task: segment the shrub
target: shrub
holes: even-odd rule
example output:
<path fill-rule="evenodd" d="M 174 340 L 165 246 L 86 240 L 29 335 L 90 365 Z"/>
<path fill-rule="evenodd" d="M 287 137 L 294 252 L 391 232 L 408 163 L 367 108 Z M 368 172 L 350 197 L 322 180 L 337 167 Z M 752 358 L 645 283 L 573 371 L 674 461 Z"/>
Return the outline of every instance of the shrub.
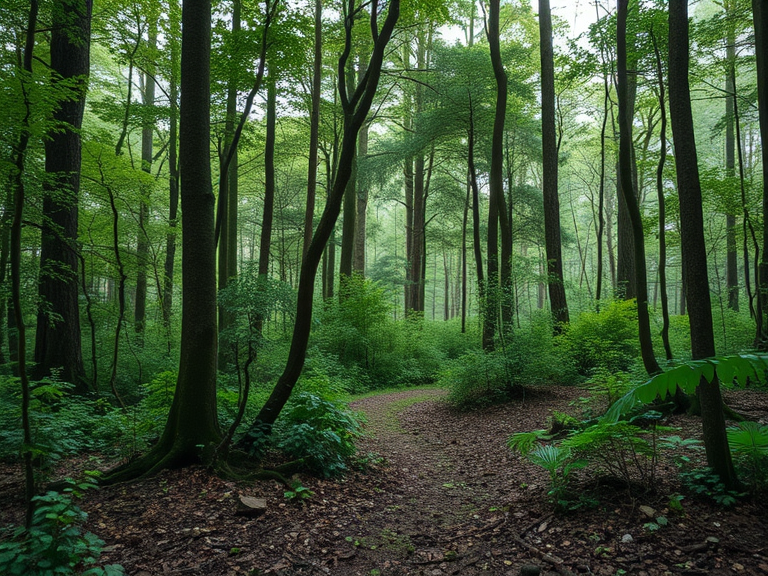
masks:
<path fill-rule="evenodd" d="M 346 472 L 349 462 L 355 453 L 355 440 L 361 435 L 361 424 L 358 416 L 343 408 L 338 404 L 303 391 L 294 397 L 278 422 L 275 432 L 277 447 L 291 458 L 304 458 L 312 471 L 326 477 L 335 476 Z"/>
<path fill-rule="evenodd" d="M 81 496 L 82 491 L 96 486 L 91 481 L 76 483 L 72 483 L 61 493 L 51 491 L 44 495 L 34 497 L 35 507 L 32 525 L 29 529 L 19 528 L 14 530 L 10 539 L 0 543 L 0 573 L 18 576 L 46 576 L 76 574 L 87 576 L 118 576 L 125 573 L 120 565 L 96 566 L 105 543 L 90 532 L 81 532 L 88 515 L 73 502 Z"/>
<path fill-rule="evenodd" d="M 564 346 L 569 352 L 579 373 L 586 376 L 591 375 L 595 369 L 603 369 L 612 372 L 625 371 L 630 368 L 638 354 L 638 349 L 636 304 L 634 300 L 614 301 L 605 306 L 598 312 L 589 311 L 581 313 L 576 320 L 572 322 L 561 338 Z"/>
<path fill-rule="evenodd" d="M 475 351 L 466 354 L 451 363 L 447 369 L 440 375 L 440 383 L 449 389 L 448 402 L 457 409 L 467 409 L 499 402 L 508 399 L 514 387 L 511 364 L 501 351 L 486 353 L 482 351 Z"/>

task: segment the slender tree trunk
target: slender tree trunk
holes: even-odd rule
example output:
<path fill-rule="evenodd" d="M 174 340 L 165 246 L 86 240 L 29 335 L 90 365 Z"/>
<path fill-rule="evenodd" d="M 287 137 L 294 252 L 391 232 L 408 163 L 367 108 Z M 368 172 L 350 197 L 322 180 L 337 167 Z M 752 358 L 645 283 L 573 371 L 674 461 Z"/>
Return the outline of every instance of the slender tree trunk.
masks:
<path fill-rule="evenodd" d="M 479 189 L 474 159 L 474 140 L 475 136 L 474 109 L 470 97 L 470 110 L 468 136 L 468 171 L 472 195 L 473 242 L 474 253 L 478 286 L 478 300 L 484 325 L 487 316 L 483 313 L 486 309 L 486 285 L 484 273 L 480 232 L 480 220 Z M 491 350 L 493 346 L 493 340 L 487 338 L 490 331 L 483 326 L 482 346 L 484 350 Z"/>
<path fill-rule="evenodd" d="M 544 218 L 548 282 L 551 309 L 555 322 L 555 331 L 558 332 L 569 320 L 562 266 L 560 222 L 558 191 L 558 160 L 555 121 L 554 59 L 553 54 L 551 13 L 549 0 L 539 0 L 539 15 L 542 93 L 542 129 Z"/>
<path fill-rule="evenodd" d="M 713 357 L 715 353 L 703 218 L 701 188 L 699 179 L 688 75 L 689 65 L 688 9 L 686 0 L 669 0 L 669 101 L 676 161 L 678 192 L 680 202 L 681 244 L 688 296 L 691 302 L 697 302 L 690 311 L 692 355 L 694 359 Z M 727 488 L 731 489 L 738 485 L 727 440 L 719 383 L 716 376 L 710 383 L 703 377 L 698 388 L 702 418 L 704 442 L 709 466 L 713 468 Z"/>
<path fill-rule="evenodd" d="M 137 239 L 136 261 L 137 269 L 134 315 L 134 328 L 137 334 L 137 344 L 143 347 L 146 313 L 147 285 L 147 268 L 149 256 L 149 238 L 147 232 L 147 227 L 149 219 L 149 187 L 141 190 L 139 205 L 139 227 Z M 141 169 L 148 174 L 152 172 L 154 124 L 154 120 L 146 120 L 142 127 L 142 160 Z M 143 103 L 146 110 L 153 111 L 155 100 L 155 89 L 154 66 L 149 64 L 144 75 L 144 82 Z M 157 46 L 157 22 L 154 18 L 150 18 L 147 48 L 153 52 Z"/>
<path fill-rule="evenodd" d="M 768 215 L 768 54 L 768 41 L 765 36 L 768 32 L 768 7 L 765 0 L 752 0 L 755 38 L 755 54 L 757 74 L 757 84 L 759 119 L 762 160 L 763 183 L 762 208 L 764 215 Z M 758 291 L 758 313 L 761 317 L 761 330 L 756 339 L 756 343 L 761 350 L 768 350 L 768 318 L 764 318 L 768 310 L 768 218 L 764 218 L 762 244 L 762 258 L 760 262 L 760 283 Z"/>
<path fill-rule="evenodd" d="M 468 218 L 470 203 L 471 187 L 469 174 L 468 172 L 467 183 L 467 187 L 463 213 L 462 226 L 461 263 L 461 334 L 466 333 L 467 301 L 467 240 Z"/>
<path fill-rule="evenodd" d="M 21 385 L 22 401 L 21 411 L 23 444 L 21 448 L 23 456 L 25 480 L 25 527 L 28 531 L 32 526 L 35 504 L 35 478 L 33 464 L 33 442 L 30 418 L 31 391 L 26 368 L 26 331 L 21 303 L 21 282 L 22 230 L 24 215 L 25 195 L 24 176 L 27 149 L 30 137 L 30 122 L 32 114 L 32 105 L 26 83 L 31 80 L 17 74 L 21 87 L 25 112 L 18 142 L 13 151 L 13 160 L 14 170 L 12 178 L 13 196 L 13 206 L 7 205 L 5 210 L 13 210 L 10 231 L 11 296 L 13 316 L 18 337 L 18 373 Z M 36 32 L 37 19 L 39 8 L 37 0 L 31 0 L 22 63 L 22 67 L 26 75 L 31 76 Z"/>
<path fill-rule="evenodd" d="M 726 108 L 725 153 L 726 175 L 731 178 L 735 176 L 734 102 L 735 98 L 735 88 L 732 78 L 735 74 L 731 71 L 735 68 L 735 34 L 732 24 L 727 32 L 727 53 L 726 57 L 728 70 L 726 76 Z M 739 311 L 738 256 L 737 252 L 736 225 L 735 211 L 731 211 L 726 216 L 726 287 L 728 295 L 728 308 L 735 311 Z"/>
<path fill-rule="evenodd" d="M 314 7 L 314 25 L 315 29 L 314 42 L 313 73 L 310 118 L 310 137 L 308 171 L 307 197 L 304 226 L 303 249 L 302 256 L 305 257 L 312 237 L 317 181 L 318 159 L 319 123 L 321 95 L 322 49 L 322 0 L 315 0 Z M 324 290 L 324 297 L 326 297 L 326 290 Z"/>
<path fill-rule="evenodd" d="M 650 376 L 661 371 L 654 355 L 648 308 L 648 294 L 643 225 L 634 183 L 632 179 L 631 158 L 632 139 L 629 124 L 629 96 L 626 43 L 626 23 L 628 7 L 628 0 L 619 0 L 617 15 L 617 72 L 619 111 L 620 145 L 619 158 L 622 196 L 624 197 L 631 222 L 633 238 L 635 276 L 635 289 L 637 301 L 638 322 L 640 346 L 644 367 Z"/>
<path fill-rule="evenodd" d="M 357 194 L 356 215 L 355 242 L 353 272 L 363 275 L 365 274 L 366 258 L 366 220 L 368 201 L 368 189 L 367 185 L 360 177 L 358 171 L 357 178 Z M 358 162 L 365 161 L 368 153 L 368 123 L 365 123 L 359 133 L 357 154 L 358 158 Z M 362 78 L 363 73 L 362 66 L 359 75 Z"/>
<path fill-rule="evenodd" d="M 261 233 L 259 247 L 259 258 L 258 273 L 259 277 L 267 277 L 269 273 L 270 253 L 274 214 L 275 188 L 275 168 L 274 161 L 276 134 L 276 103 L 277 97 L 276 80 L 271 73 L 267 83 L 267 101 L 265 159 L 265 185 L 263 211 Z"/>
<path fill-rule="evenodd" d="M 658 271 L 662 313 L 662 326 L 661 335 L 667 360 L 672 360 L 673 356 L 669 336 L 669 329 L 670 323 L 666 271 L 666 222 L 665 201 L 663 181 L 663 174 L 667 153 L 667 121 L 665 95 L 665 86 L 661 58 L 656 42 L 656 38 L 651 28 L 651 34 L 656 60 L 656 69 L 659 91 L 658 95 L 661 114 L 660 129 L 660 149 L 656 175 L 656 183 L 659 212 L 659 225 L 658 229 L 659 241 L 659 258 Z"/>
<path fill-rule="evenodd" d="M 77 82 L 78 98 L 62 101 L 54 116 L 57 127 L 50 133 L 45 145 L 46 173 L 50 175 L 44 182 L 43 217 L 43 231 L 41 241 L 39 291 L 41 306 L 38 313 L 34 358 L 36 365 L 33 376 L 40 379 L 50 373 L 51 369 L 62 368 L 61 378 L 74 384 L 76 392 L 83 393 L 88 390 L 82 356 L 80 331 L 77 246 L 78 226 L 78 201 L 80 184 L 81 144 L 80 130 L 84 111 L 87 79 L 90 70 L 89 51 L 90 44 L 91 0 L 62 0 L 53 11 L 53 24 L 51 32 L 51 68 L 62 82 Z"/>
<path fill-rule="evenodd" d="M 603 114 L 600 137 L 600 172 L 598 208 L 597 221 L 597 273 L 595 293 L 595 300 L 599 303 L 602 296 L 603 272 L 603 265 L 604 261 L 603 252 L 603 238 L 605 231 L 605 184 L 606 172 L 605 168 L 606 156 L 606 148 L 605 137 L 609 111 L 610 94 L 607 71 L 603 75 L 604 91 Z M 605 67 L 605 60 L 603 64 Z"/>
<path fill-rule="evenodd" d="M 322 254 L 339 214 L 344 193 L 352 174 L 352 166 L 356 148 L 357 135 L 368 115 L 379 81 L 385 50 L 399 15 L 399 0 L 391 0 L 388 5 L 387 17 L 380 31 L 377 22 L 378 5 L 375 1 L 371 6 L 371 29 L 374 35 L 374 46 L 368 67 L 368 73 L 364 81 L 351 91 L 351 99 L 347 90 L 344 73 L 351 49 L 354 0 L 349 0 L 345 21 L 345 47 L 339 62 L 339 90 L 345 115 L 344 137 L 335 181 L 325 208 L 301 267 L 297 300 L 297 309 L 291 345 L 285 368 L 269 398 L 257 417 L 254 427 L 272 426 L 288 400 L 303 368 L 312 320 L 313 297 L 316 273 Z"/>
<path fill-rule="evenodd" d="M 162 308 L 163 321 L 167 336 L 168 354 L 170 355 L 172 347 L 172 339 L 171 322 L 173 306 L 174 274 L 176 246 L 176 230 L 178 226 L 179 182 L 178 159 L 177 155 L 178 127 L 178 77 L 180 60 L 178 39 L 181 35 L 179 7 L 175 0 L 170 3 L 169 16 L 171 34 L 169 39 L 171 62 L 170 87 L 169 154 L 169 206 L 168 229 L 166 236 L 166 250 L 164 268 L 164 278 Z"/>

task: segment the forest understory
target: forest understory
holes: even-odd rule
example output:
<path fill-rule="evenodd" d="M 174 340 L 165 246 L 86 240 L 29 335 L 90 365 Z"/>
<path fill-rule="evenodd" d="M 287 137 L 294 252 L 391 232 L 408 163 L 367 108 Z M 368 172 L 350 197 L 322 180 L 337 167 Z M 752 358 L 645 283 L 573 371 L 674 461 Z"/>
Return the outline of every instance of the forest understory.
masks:
<path fill-rule="evenodd" d="M 220 479 L 202 467 L 165 471 L 153 478 L 88 492 L 80 506 L 89 514 L 87 527 L 107 543 L 99 563 L 120 563 L 131 576 L 269 574 L 288 576 L 296 574 L 363 575 L 519 574 L 524 565 L 540 566 L 542 574 L 757 575 L 768 573 L 768 508 L 765 501 L 740 500 L 729 509 L 686 495 L 679 510 L 670 509 L 670 501 L 683 492 L 674 462 L 660 460 L 654 491 L 643 493 L 585 477 L 574 480 L 579 493 L 594 499 L 593 505 L 568 513 L 555 513 L 547 494 L 548 474 L 505 446 L 508 435 L 546 426 L 554 411 L 571 412 L 583 391 L 575 387 L 530 387 L 521 399 L 475 412 L 455 412 L 444 400 L 444 390 L 419 388 L 370 396 L 351 404 L 367 418 L 366 434 L 359 443 L 359 456 L 368 465 L 338 481 L 301 476 L 301 483 L 315 494 L 299 504 L 284 498 L 285 487 L 277 482 L 238 483 Z M 21 467 L 4 464 L 0 470 L 0 526 L 21 522 L 24 509 Z M 768 394 L 741 389 L 725 393 L 730 406 L 763 424 L 768 417 Z M 681 438 L 700 438 L 700 420 L 687 416 L 672 416 L 663 424 L 676 427 Z M 266 498 L 267 511 L 255 519 L 237 514 L 239 496 Z M 93 459 L 86 456 L 63 462 L 57 473 L 64 477 L 94 466 Z"/>

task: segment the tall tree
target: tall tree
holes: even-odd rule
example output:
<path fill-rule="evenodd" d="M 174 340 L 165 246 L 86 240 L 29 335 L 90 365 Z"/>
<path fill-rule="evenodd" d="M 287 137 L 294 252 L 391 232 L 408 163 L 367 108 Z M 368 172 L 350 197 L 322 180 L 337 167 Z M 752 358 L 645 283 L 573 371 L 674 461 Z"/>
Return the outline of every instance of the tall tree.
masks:
<path fill-rule="evenodd" d="M 176 230 L 178 223 L 179 189 L 178 150 L 178 90 L 180 57 L 179 50 L 179 40 L 181 35 L 179 5 L 177 0 L 169 0 L 169 26 L 170 64 L 169 95 L 170 99 L 169 140 L 169 206 L 168 229 L 166 236 L 166 250 L 164 266 L 164 277 L 162 299 L 162 311 L 163 321 L 167 334 L 169 354 L 172 346 L 170 326 L 173 306 L 174 277 L 176 244 Z"/>
<path fill-rule="evenodd" d="M 669 103 L 675 153 L 680 214 L 682 255 L 688 301 L 696 304 L 689 309 L 692 358 L 697 359 L 715 356 L 715 352 L 703 217 L 701 187 L 699 177 L 689 83 L 689 32 L 687 0 L 669 0 Z M 727 439 L 719 381 L 716 376 L 710 382 L 702 378 L 697 390 L 700 401 L 705 449 L 709 466 L 714 469 L 726 487 L 733 488 L 737 483 Z"/>
<path fill-rule="evenodd" d="M 760 131 L 763 178 L 763 186 L 762 205 L 764 218 L 763 231 L 762 256 L 760 263 L 758 312 L 763 317 L 761 333 L 757 335 L 757 345 L 763 350 L 768 349 L 768 321 L 764 318 L 768 311 L 768 225 L 764 216 L 768 213 L 768 54 L 768 41 L 765 36 L 768 32 L 768 7 L 765 0 L 752 0 L 755 38 L 755 54 L 757 73 L 757 84 L 759 120 Z"/>
<path fill-rule="evenodd" d="M 149 56 L 148 63 L 143 77 L 144 89 L 142 94 L 145 118 L 142 125 L 141 168 L 144 172 L 151 174 L 153 158 L 153 145 L 155 124 L 152 115 L 155 102 L 155 76 L 154 53 L 157 48 L 158 31 L 157 26 L 157 15 L 149 14 L 149 29 L 147 45 Z M 149 252 L 149 238 L 147 232 L 147 227 L 149 219 L 149 194 L 152 187 L 146 186 L 141 192 L 139 208 L 139 224 L 136 253 L 137 261 L 137 272 L 134 317 L 134 326 L 138 337 L 136 342 L 143 345 L 143 336 L 145 325 L 147 290 L 147 271 Z"/>
<path fill-rule="evenodd" d="M 216 255 L 214 225 L 214 196 L 212 190 L 209 147 L 210 137 L 210 75 L 211 9 L 210 0 L 184 0 L 182 11 L 181 86 L 179 153 L 183 218 L 182 253 L 182 327 L 179 372 L 171 409 L 161 438 L 145 456 L 114 471 L 105 478 L 105 482 L 115 482 L 153 474 L 164 468 L 182 466 L 211 456 L 211 450 L 222 440 L 216 409 L 217 308 L 216 303 Z"/>
<path fill-rule="evenodd" d="M 53 83 L 74 83 L 77 87 L 72 97 L 60 103 L 54 114 L 55 126 L 45 143 L 46 171 L 50 176 L 44 183 L 43 216 L 43 231 L 41 241 L 39 286 L 40 306 L 38 313 L 34 358 L 37 366 L 32 374 L 38 379 L 61 367 L 61 379 L 73 383 L 76 391 L 82 393 L 88 390 L 82 356 L 78 296 L 78 262 L 77 249 L 78 225 L 78 201 L 80 185 L 81 147 L 80 130 L 84 113 L 87 82 L 90 66 L 89 52 L 92 0 L 63 0 L 53 5 L 50 48 L 51 56 L 51 68 L 55 74 Z"/>
<path fill-rule="evenodd" d="M 316 191 L 317 185 L 319 126 L 321 93 L 322 51 L 322 0 L 315 0 L 314 11 L 314 24 L 315 30 L 313 60 L 313 70 L 310 112 L 310 135 L 306 207 L 305 212 L 303 247 L 303 256 L 305 256 L 312 238 Z"/>
<path fill-rule="evenodd" d="M 725 161 L 726 175 L 732 179 L 735 175 L 735 144 L 734 129 L 735 107 L 735 87 L 732 79 L 735 74 L 736 49 L 735 44 L 735 28 L 729 13 L 734 8 L 727 1 L 725 4 L 728 27 L 726 35 L 726 79 L 725 118 L 726 122 L 725 139 Z M 731 209 L 729 204 L 729 209 L 726 215 L 726 285 L 728 296 L 728 307 L 735 311 L 739 311 L 739 297 L 738 264 L 736 233 L 736 221 L 735 210 Z"/>
<path fill-rule="evenodd" d="M 620 140 L 619 163 L 620 187 L 630 219 L 633 239 L 635 278 L 635 289 L 637 305 L 639 336 L 642 358 L 646 371 L 651 375 L 661 371 L 654 355 L 648 307 L 648 293 L 643 224 L 634 182 L 632 177 L 631 156 L 632 141 L 631 137 L 629 107 L 629 93 L 627 63 L 626 27 L 628 8 L 628 0 L 619 0 L 617 15 L 617 85 L 618 89 Z"/>
<path fill-rule="evenodd" d="M 539 0 L 539 19 L 541 66 L 542 128 L 544 219 L 546 256 L 550 303 L 557 331 L 562 324 L 568 323 L 569 317 L 562 268 L 562 255 L 558 190 L 558 160 L 556 128 L 554 72 L 554 57 L 553 50 L 551 13 L 549 0 Z"/>
<path fill-rule="evenodd" d="M 297 300 L 297 308 L 291 344 L 285 368 L 252 427 L 272 426 L 288 400 L 303 368 L 312 320 L 313 300 L 316 274 L 326 243 L 330 237 L 339 214 L 346 187 L 352 175 L 353 162 L 357 146 L 357 136 L 368 115 L 379 82 L 385 51 L 400 13 L 400 0 L 391 0 L 388 4 L 387 16 L 380 30 L 378 23 L 378 0 L 373 0 L 370 6 L 370 28 L 374 43 L 368 67 L 368 72 L 354 89 L 347 90 L 345 74 L 352 47 L 352 30 L 356 11 L 355 0 L 347 0 L 344 17 L 345 42 L 338 66 L 339 93 L 344 111 L 344 133 L 336 177 L 323 213 L 301 267 Z"/>

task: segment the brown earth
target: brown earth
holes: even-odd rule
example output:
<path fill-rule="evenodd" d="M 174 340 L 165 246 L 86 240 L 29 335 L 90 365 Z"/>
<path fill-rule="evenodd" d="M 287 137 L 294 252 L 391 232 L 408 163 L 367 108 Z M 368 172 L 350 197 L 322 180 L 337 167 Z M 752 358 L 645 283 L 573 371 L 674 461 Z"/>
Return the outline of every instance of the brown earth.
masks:
<path fill-rule="evenodd" d="M 544 471 L 512 453 L 505 445 L 509 434 L 545 427 L 552 410 L 579 414 L 572 402 L 584 393 L 576 388 L 550 387 L 530 391 L 518 401 L 476 412 L 458 413 L 448 409 L 441 390 L 417 389 L 369 397 L 352 404 L 367 416 L 367 434 L 360 444 L 361 454 L 368 455 L 368 470 L 354 472 L 341 481 L 301 477 L 302 482 L 315 493 L 309 502 L 297 505 L 283 498 L 284 486 L 270 482 L 248 484 L 223 481 L 200 468 L 166 472 L 143 482 L 106 488 L 87 496 L 81 505 L 89 514 L 88 528 L 107 542 L 103 563 L 120 563 L 131 576 L 180 575 L 381 575 L 518 575 L 523 565 L 540 565 L 542 574 L 644 575 L 687 574 L 693 575 L 768 574 L 768 509 L 765 502 L 742 501 L 729 510 L 686 496 L 681 514 L 668 510 L 669 496 L 680 492 L 674 465 L 662 461 L 656 491 L 642 495 L 630 494 L 622 487 L 596 484 L 582 473 L 579 486 L 599 499 L 598 507 L 565 515 L 555 514 L 547 496 L 548 478 Z M 18 471 L 5 470 L 0 480 L 0 525 L 19 518 L 21 486 Z M 731 392 L 729 403 L 756 420 L 768 416 L 768 397 L 761 392 Z M 240 495 L 266 498 L 268 511 L 257 519 L 238 516 L 236 502 Z M 697 420 L 676 415 L 669 424 L 680 427 L 683 437 L 699 436 Z M 669 522 L 652 533 L 646 526 L 648 506 Z"/>

